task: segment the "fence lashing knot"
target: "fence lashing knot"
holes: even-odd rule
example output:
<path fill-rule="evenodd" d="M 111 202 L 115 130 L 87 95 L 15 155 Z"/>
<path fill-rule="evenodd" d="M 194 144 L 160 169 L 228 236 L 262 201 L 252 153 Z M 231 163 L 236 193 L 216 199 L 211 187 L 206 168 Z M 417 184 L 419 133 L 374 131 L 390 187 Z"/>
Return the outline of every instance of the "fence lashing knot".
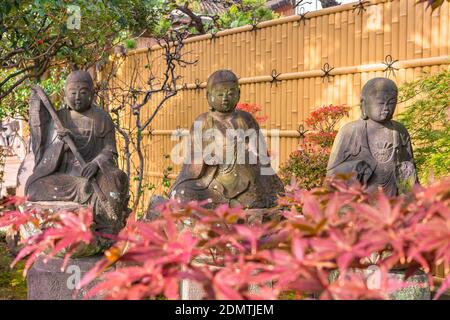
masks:
<path fill-rule="evenodd" d="M 385 63 L 386 67 L 384 70 L 386 79 L 387 78 L 389 78 L 391 73 L 392 73 L 395 78 L 396 76 L 395 72 L 396 70 L 398 71 L 399 69 L 393 66 L 395 63 L 399 61 L 400 60 L 393 60 L 393 57 L 389 54 L 388 56 L 387 54 L 383 63 L 384 65 Z"/>
<path fill-rule="evenodd" d="M 357 4 L 353 5 L 353 9 L 352 12 L 354 12 L 356 11 L 358 15 L 363 12 L 367 10 L 366 7 L 373 5 L 368 1 L 367 0 L 365 1 L 359 0 Z"/>
<path fill-rule="evenodd" d="M 321 69 L 324 73 L 321 77 L 322 77 L 322 81 L 323 83 L 326 77 L 327 81 L 330 81 L 330 77 L 332 77 L 333 76 L 329 73 L 334 69 L 334 67 L 330 67 L 329 63 L 325 63 Z"/>
<path fill-rule="evenodd" d="M 199 78 L 195 79 L 194 84 L 195 84 L 195 88 L 196 90 L 201 89 L 201 83 L 199 79 L 197 79 Z"/>
<path fill-rule="evenodd" d="M 152 137 L 154 129 L 151 127 L 150 127 L 146 130 L 148 131 L 148 135 L 151 137 Z"/>
<path fill-rule="evenodd" d="M 181 137 L 183 134 L 183 129 L 179 126 L 181 125 L 177 125 L 175 130 L 174 135 L 176 137 Z"/>
<path fill-rule="evenodd" d="M 252 27 L 251 31 L 256 31 L 257 29 L 257 27 L 259 23 L 255 17 L 254 18 L 253 16 L 251 25 Z"/>
<path fill-rule="evenodd" d="M 271 84 L 275 83 L 276 85 L 276 83 L 282 81 L 277 78 L 281 75 L 281 73 L 277 73 L 276 69 L 273 69 L 271 73 L 272 81 L 271 79 Z"/>
<path fill-rule="evenodd" d="M 306 20 L 309 19 L 305 16 L 310 12 L 308 11 L 305 12 L 305 8 L 303 7 L 302 6 L 299 10 L 298 17 L 299 15 L 300 19 L 299 22 L 303 22 L 303 25 L 306 25 Z M 310 3 L 309 1 L 308 3 Z"/>
<path fill-rule="evenodd" d="M 187 83 L 184 83 L 181 88 L 183 90 L 189 89 L 188 88 L 188 87 Z"/>
<path fill-rule="evenodd" d="M 298 134 L 299 133 L 301 139 L 305 139 L 306 136 L 304 135 L 309 131 L 307 130 L 306 130 L 303 123 L 301 125 L 300 123 L 297 129 Z"/>

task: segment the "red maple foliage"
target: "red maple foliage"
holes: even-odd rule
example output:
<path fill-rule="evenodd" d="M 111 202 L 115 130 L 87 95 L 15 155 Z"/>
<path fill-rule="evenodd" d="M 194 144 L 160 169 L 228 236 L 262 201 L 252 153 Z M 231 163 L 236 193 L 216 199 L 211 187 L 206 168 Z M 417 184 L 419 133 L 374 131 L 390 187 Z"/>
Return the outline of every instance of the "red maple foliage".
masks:
<path fill-rule="evenodd" d="M 238 103 L 236 107 L 236 109 L 245 111 L 251 113 L 255 118 L 258 123 L 261 124 L 267 121 L 268 117 L 267 115 L 263 116 L 255 115 L 259 112 L 262 111 L 262 107 L 256 104 L 240 103 Z"/>
<path fill-rule="evenodd" d="M 431 266 L 442 264 L 448 272 L 450 261 L 450 180 L 444 180 L 427 188 L 416 186 L 411 194 L 390 198 L 381 193 L 367 194 L 361 185 L 350 185 L 343 181 L 332 181 L 327 187 L 303 190 L 294 185 L 288 187 L 277 208 L 282 216 L 282 220 L 253 225 L 245 225 L 246 211 L 241 208 L 230 208 L 224 205 L 214 210 L 203 208 L 204 203 L 169 201 L 159 206 L 161 217 L 151 222 L 130 220 L 124 230 L 119 234 L 117 243 L 105 253 L 104 259 L 81 280 L 80 289 L 99 277 L 101 281 L 91 290 L 87 297 L 99 295 L 106 299 L 135 299 L 154 298 L 162 294 L 169 299 L 179 299 L 179 281 L 188 280 L 198 283 L 203 289 L 205 299 L 276 299 L 287 290 L 305 294 L 312 294 L 321 299 L 386 299 L 394 291 L 404 287 L 406 283 L 390 278 L 388 271 L 394 268 L 403 268 L 408 276 L 422 268 L 428 275 L 432 287 Z M 35 239 L 23 249 L 33 253 L 42 252 L 45 246 L 57 251 L 52 241 L 46 241 L 53 233 L 61 242 L 68 236 L 70 245 L 89 240 L 77 223 L 74 228 L 65 223 L 66 229 L 49 232 L 40 239 Z M 375 286 L 370 284 L 362 272 L 357 271 L 377 267 L 380 282 Z M 450 287 L 450 274 L 436 293 L 435 299 Z M 121 263 L 114 271 L 108 271 L 108 267 L 117 262 Z M 3 223 L 4 213 L 0 219 Z"/>
<path fill-rule="evenodd" d="M 341 119 L 348 115 L 349 111 L 349 107 L 342 105 L 330 105 L 321 107 L 310 113 L 312 114 L 305 120 L 309 128 L 301 142 L 297 150 L 290 154 L 288 160 L 280 167 L 280 174 L 282 179 L 285 184 L 289 184 L 293 180 L 303 188 L 308 189 L 322 185 L 325 179 L 327 165 L 332 146 L 337 133 L 336 126 Z"/>
<path fill-rule="evenodd" d="M 0 227 L 9 227 L 13 233 L 20 232 L 20 227 L 28 225 L 28 230 L 34 230 L 30 236 L 21 241 L 23 246 L 10 266 L 13 266 L 22 259 L 27 259 L 24 269 L 24 276 L 40 254 L 44 254 L 49 258 L 54 256 L 61 252 L 64 252 L 64 259 L 62 269 L 64 269 L 69 259 L 77 250 L 83 244 L 89 244 L 94 237 L 90 229 L 93 221 L 93 215 L 91 209 L 81 209 L 74 212 L 64 211 L 53 214 L 46 210 L 40 210 L 23 208 L 22 211 L 17 209 L 9 210 L 11 205 L 18 206 L 25 201 L 21 198 L 12 197 L 0 205 Z"/>
<path fill-rule="evenodd" d="M 310 116 L 304 121 L 307 125 L 312 131 L 306 134 L 307 141 L 311 143 L 319 145 L 323 147 L 331 147 L 335 138 L 337 133 L 336 126 L 340 120 L 347 116 L 348 118 L 350 108 L 345 105 L 330 105 L 328 106 L 323 106 L 310 113 Z"/>

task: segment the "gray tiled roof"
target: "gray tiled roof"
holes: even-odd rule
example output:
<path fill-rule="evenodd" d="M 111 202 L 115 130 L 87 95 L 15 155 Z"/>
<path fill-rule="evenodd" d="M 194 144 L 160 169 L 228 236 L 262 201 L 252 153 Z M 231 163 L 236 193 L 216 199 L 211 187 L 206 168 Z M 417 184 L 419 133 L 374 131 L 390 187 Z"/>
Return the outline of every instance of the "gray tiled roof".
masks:
<path fill-rule="evenodd" d="M 274 10 L 288 5 L 292 5 L 292 1 L 288 0 L 269 0 L 268 2 L 267 0 L 267 5 L 270 9 Z"/>
<path fill-rule="evenodd" d="M 222 2 L 213 1 L 209 0 L 202 0 L 201 2 L 200 0 L 201 13 L 203 13 L 209 15 L 221 14 L 227 11 L 227 5 Z"/>

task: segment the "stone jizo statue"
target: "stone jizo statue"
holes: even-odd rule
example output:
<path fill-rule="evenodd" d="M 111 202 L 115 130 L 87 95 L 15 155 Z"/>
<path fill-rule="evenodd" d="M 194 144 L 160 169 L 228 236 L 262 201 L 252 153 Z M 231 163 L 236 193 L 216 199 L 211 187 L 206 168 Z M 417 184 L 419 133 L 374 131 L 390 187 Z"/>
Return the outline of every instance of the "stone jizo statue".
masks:
<path fill-rule="evenodd" d="M 118 168 L 116 160 L 117 154 L 113 122 L 108 113 L 94 105 L 94 92 L 93 81 L 89 73 L 84 71 L 74 71 L 68 76 L 65 86 L 65 100 L 68 107 L 56 111 L 56 115 L 63 128 L 58 127 L 48 108 L 34 90 L 30 99 L 29 120 L 32 146 L 35 162 L 33 172 L 26 182 L 25 193 L 29 201 L 52 201 L 75 202 L 84 205 L 92 206 L 94 210 L 94 222 L 96 231 L 112 234 L 116 233 L 121 229 L 128 214 L 128 187 L 129 181 L 127 175 Z M 70 137 L 76 149 L 86 164 L 82 166 L 67 142 L 66 136 Z"/>
<path fill-rule="evenodd" d="M 240 90 L 237 76 L 229 70 L 220 70 L 213 73 L 207 81 L 207 99 L 210 111 L 199 115 L 190 130 L 190 143 L 182 169 L 175 182 L 170 192 L 170 197 L 184 201 L 197 200 L 208 200 L 211 208 L 221 204 L 240 205 L 246 208 L 269 208 L 276 205 L 277 195 L 284 191 L 282 183 L 271 167 L 264 139 L 260 131 L 259 125 L 250 113 L 235 109 L 240 97 Z"/>
<path fill-rule="evenodd" d="M 397 102 L 398 90 L 396 85 L 392 80 L 385 78 L 375 78 L 368 81 L 363 87 L 361 95 L 361 119 L 348 123 L 341 128 L 334 142 L 327 169 L 327 176 L 335 176 L 341 173 L 346 174 L 352 173 L 359 182 L 366 185 L 369 191 L 373 191 L 381 187 L 387 196 L 395 196 L 406 191 L 414 184 L 418 183 L 410 137 L 405 127 L 400 123 L 392 120 Z"/>

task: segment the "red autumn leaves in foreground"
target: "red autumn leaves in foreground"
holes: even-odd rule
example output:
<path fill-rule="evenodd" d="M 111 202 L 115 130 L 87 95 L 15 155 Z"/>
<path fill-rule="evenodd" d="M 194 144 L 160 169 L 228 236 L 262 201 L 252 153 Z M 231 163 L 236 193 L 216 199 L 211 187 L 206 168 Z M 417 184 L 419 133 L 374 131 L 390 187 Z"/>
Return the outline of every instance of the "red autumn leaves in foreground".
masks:
<path fill-rule="evenodd" d="M 93 221 L 93 215 L 91 210 L 85 209 L 81 209 L 75 212 L 64 211 L 54 214 L 46 210 L 42 211 L 24 208 L 22 213 L 17 207 L 15 210 L 8 210 L 11 205 L 19 206 L 25 203 L 25 198 L 12 197 L 1 203 L 0 222 L 0 227 L 10 227 L 13 232 L 19 232 L 21 227 L 25 227 L 29 230 L 41 229 L 42 232 L 32 235 L 27 238 L 22 240 L 22 248 L 10 266 L 13 266 L 22 259 L 26 258 L 24 270 L 24 276 L 40 254 L 45 254 L 48 258 L 53 257 L 64 250 L 64 262 L 62 268 L 64 269 L 69 259 L 77 250 L 82 245 L 88 245 L 93 239 L 93 235 L 90 229 Z"/>
<path fill-rule="evenodd" d="M 100 294 L 104 299 L 136 299 L 153 298 L 162 295 L 170 299 L 179 299 L 179 280 L 194 280 L 203 287 L 206 299 L 276 299 L 284 292 L 292 290 L 304 296 L 312 294 L 321 299 L 387 299 L 392 291 L 402 288 L 403 284 L 388 278 L 388 270 L 401 266 L 407 268 L 408 276 L 422 267 L 428 274 L 432 286 L 431 266 L 443 264 L 448 274 L 450 263 L 450 181 L 446 180 L 426 188 L 416 187 L 412 194 L 390 199 L 381 193 L 369 195 L 359 186 L 336 181 L 326 188 L 318 188 L 308 191 L 291 186 L 280 200 L 278 209 L 283 219 L 256 225 L 244 224 L 246 212 L 241 209 L 222 206 L 214 210 L 204 209 L 201 203 L 192 202 L 185 204 L 170 201 L 160 206 L 161 217 L 151 222 L 130 220 L 113 247 L 105 253 L 105 257 L 81 281 L 80 288 L 100 276 L 100 282 L 90 291 L 89 296 Z M 85 242 L 89 238 L 84 232 L 91 221 L 81 214 L 73 230 L 66 221 L 57 227 L 66 229 L 62 232 L 45 230 L 41 237 L 26 244 L 22 256 L 29 252 L 31 260 L 47 245 L 54 251 L 69 243 L 72 248 L 78 242 Z M 361 273 L 355 272 L 356 268 L 368 268 L 374 265 L 380 270 L 379 286 L 370 286 Z M 449 275 L 437 292 L 436 299 L 450 286 Z M 337 281 L 329 281 L 334 270 L 340 270 Z M 0 221 L 1 226 L 10 217 L 3 211 Z M 61 215 L 60 221 L 72 220 L 74 216 Z M 374 253 L 380 253 L 377 260 L 367 258 Z M 115 264 L 116 268 L 111 271 L 107 268 Z M 251 289 L 256 284 L 259 290 Z"/>

